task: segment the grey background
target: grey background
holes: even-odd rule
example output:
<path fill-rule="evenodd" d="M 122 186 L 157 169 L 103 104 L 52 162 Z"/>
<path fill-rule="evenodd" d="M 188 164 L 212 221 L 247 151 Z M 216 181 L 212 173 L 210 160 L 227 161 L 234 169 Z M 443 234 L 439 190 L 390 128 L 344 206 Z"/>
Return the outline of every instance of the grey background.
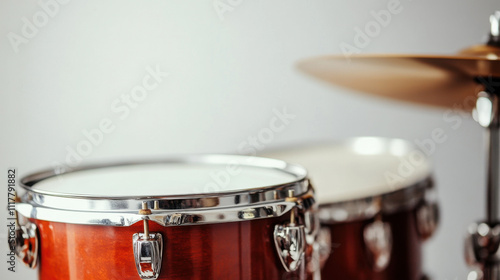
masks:
<path fill-rule="evenodd" d="M 388 1 L 296 1 L 232 1 L 234 7 L 220 19 L 211 1 L 69 1 L 31 38 L 15 53 L 7 37 L 10 32 L 21 34 L 24 17 L 31 19 L 42 8 L 38 2 L 6 0 L 0 2 L 0 115 L 0 163 L 2 172 L 13 166 L 22 174 L 65 161 L 68 147 L 73 148 L 84 139 L 82 129 L 95 129 L 103 118 L 112 118 L 116 127 L 82 162 L 135 158 L 194 152 L 239 153 L 238 146 L 267 127 L 275 109 L 285 108 L 297 117 L 281 132 L 275 133 L 265 149 L 366 135 L 404 138 L 413 141 L 429 138 L 433 129 L 440 128 L 446 132 L 447 140 L 435 148 L 433 161 L 442 209 L 442 220 L 439 232 L 425 247 L 425 268 L 436 280 L 465 279 L 467 270 L 462 257 L 463 238 L 466 226 L 483 215 L 484 163 L 482 151 L 482 130 L 466 115 L 460 115 L 461 125 L 455 129 L 442 117 L 446 110 L 426 108 L 368 97 L 325 85 L 301 74 L 293 66 L 297 60 L 316 55 L 340 52 L 339 43 L 352 43 L 356 27 L 363 27 L 373 18 L 369 12 L 386 9 Z M 403 10 L 363 49 L 362 53 L 451 53 L 484 40 L 489 27 L 488 15 L 499 5 L 493 1 L 454 1 L 400 0 Z M 121 121 L 111 109 L 112 102 L 141 82 L 147 66 L 157 66 L 170 75 L 125 119 Z M 2 262 L 1 279 L 35 279 L 36 273 L 19 265 L 16 274 L 7 271 L 6 263 Z M 2 187 L 0 208 L 5 210 L 6 190 Z M 5 242 L 6 227 L 1 226 L 1 242 Z"/>

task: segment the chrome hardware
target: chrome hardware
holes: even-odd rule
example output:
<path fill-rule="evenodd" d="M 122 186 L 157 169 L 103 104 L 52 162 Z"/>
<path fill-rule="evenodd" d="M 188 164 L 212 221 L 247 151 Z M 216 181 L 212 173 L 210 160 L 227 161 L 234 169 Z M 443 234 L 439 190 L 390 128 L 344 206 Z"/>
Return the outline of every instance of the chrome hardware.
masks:
<path fill-rule="evenodd" d="M 481 267 L 484 263 L 495 264 L 496 268 L 500 262 L 500 225 L 498 225 L 491 227 L 486 223 L 474 223 L 469 226 L 465 246 L 465 255 L 466 261 L 470 266 Z"/>
<path fill-rule="evenodd" d="M 416 223 L 417 229 L 422 240 L 426 240 L 432 236 L 436 230 L 439 222 L 439 208 L 437 204 L 438 203 L 425 201 L 416 209 Z"/>
<path fill-rule="evenodd" d="M 233 222 L 245 220 L 279 217 L 289 212 L 296 205 L 293 203 L 276 201 L 264 204 L 241 207 L 237 207 L 219 208 L 203 210 L 182 211 L 176 212 L 160 210 L 149 216 L 149 220 L 163 226 L 197 225 L 202 224 L 209 224 L 225 222 Z M 81 212 L 36 206 L 29 203 L 19 203 L 15 205 L 19 213 L 29 216 L 35 219 L 48 220 L 56 222 L 92 225 L 121 226 L 130 226 L 142 220 L 141 216 L 135 213 L 115 211 L 100 212 L 96 211 L 83 211 Z M 252 210 L 253 216 L 245 215 Z"/>
<path fill-rule="evenodd" d="M 496 11 L 495 13 L 490 16 L 490 21 L 491 27 L 490 34 L 493 36 L 500 36 L 500 11 Z"/>
<path fill-rule="evenodd" d="M 21 261 L 30 268 L 36 268 L 38 261 L 39 240 L 38 235 L 38 230 L 35 224 L 26 220 L 17 226 L 16 230 L 16 243 L 15 250 L 16 254 Z"/>
<path fill-rule="evenodd" d="M 488 43 L 488 45 L 498 46 L 499 45 L 500 37 L 500 11 L 496 11 L 495 13 L 490 16 L 490 35 Z"/>
<path fill-rule="evenodd" d="M 495 84 L 499 81 L 495 78 L 485 79 L 478 77 L 477 82 L 483 84 L 486 90 L 479 93 L 476 103 L 476 107 L 473 112 L 473 117 L 482 127 L 486 128 L 486 145 L 487 170 L 486 197 L 486 218 L 484 222 L 478 224 L 476 223 L 469 226 L 468 233 L 465 245 L 465 255 L 467 263 L 476 269 L 470 272 L 471 279 L 476 279 L 495 280 L 500 279 L 500 235 L 499 214 L 498 210 L 499 204 L 498 200 L 500 184 L 499 184 L 500 152 L 499 123 L 499 100 L 498 93 L 500 87 Z M 500 45 L 498 33 L 500 15 L 498 12 L 490 18 L 492 27 L 489 45 Z"/>
<path fill-rule="evenodd" d="M 158 279 L 161 269 L 163 249 L 163 245 L 162 236 L 160 233 L 152 233 L 148 236 L 142 233 L 137 233 L 133 235 L 133 249 L 135 258 L 136 266 L 138 273 L 141 279 Z"/>
<path fill-rule="evenodd" d="M 492 125 L 496 125 L 497 119 L 496 121 L 496 116 L 498 113 L 498 104 L 497 97 L 484 91 L 478 93 L 478 97 L 476 103 L 476 107 L 473 111 L 473 117 L 475 121 L 479 123 L 483 127 L 488 128 L 492 126 Z"/>
<path fill-rule="evenodd" d="M 305 236 L 305 230 L 303 226 L 288 224 L 286 225 L 276 225 L 274 232 L 274 239 L 278 254 L 282 263 L 284 267 L 287 272 L 291 272 L 296 271 L 299 267 L 304 257 L 305 245 L 306 245 Z"/>
<path fill-rule="evenodd" d="M 141 279 L 156 279 L 159 277 L 161 269 L 163 254 L 163 241 L 161 233 L 150 233 L 149 230 L 148 217 L 145 216 L 143 220 L 144 224 L 144 233 L 135 233 L 133 236 L 133 248 L 137 271 Z M 143 202 L 143 209 L 139 210 L 139 215 L 151 215 L 151 210 L 147 209 L 147 203 Z"/>
<path fill-rule="evenodd" d="M 296 208 L 293 208 L 290 213 L 290 222 L 284 225 L 279 224 L 275 226 L 274 235 L 274 240 L 277 252 L 284 267 L 287 272 L 292 272 L 298 269 L 305 255 L 306 239 L 305 227 L 302 225 L 296 225 L 295 220 L 295 212 Z M 293 191 L 289 191 L 289 195 L 287 200 L 296 201 L 296 199 L 293 194 Z"/>
<path fill-rule="evenodd" d="M 25 191 L 20 203 L 16 203 L 16 208 L 24 217 L 49 221 L 76 224 L 116 226 L 129 226 L 141 221 L 143 217 L 136 212 L 141 208 L 141 201 L 148 201 L 149 207 L 155 210 L 153 214 L 148 216 L 149 220 L 164 226 L 209 224 L 275 217 L 279 217 L 289 212 L 297 204 L 286 200 L 289 190 L 293 190 L 299 201 L 304 196 L 311 196 L 312 188 L 307 179 L 307 173 L 305 169 L 279 160 L 241 156 L 217 155 L 194 155 L 164 160 L 96 165 L 76 168 L 70 171 L 62 173 L 51 170 L 33 174 L 22 179 L 20 187 Z M 129 166 L 147 164 L 159 165 L 180 164 L 210 164 L 219 165 L 235 162 L 245 166 L 276 169 L 293 176 L 292 181 L 272 186 L 236 191 L 205 194 L 192 194 L 168 196 L 113 197 L 103 196 L 70 195 L 62 193 L 45 192 L 35 187 L 38 182 L 58 176 L 64 176 L 73 172 L 97 170 L 115 166 Z M 304 205 L 304 210 L 310 206 Z"/>
<path fill-rule="evenodd" d="M 321 223 L 330 224 L 335 224 L 341 222 L 345 222 L 358 221 L 373 218 L 379 213 L 390 214 L 405 210 L 411 209 L 416 206 L 425 199 L 428 192 L 432 192 L 433 186 L 432 178 L 429 176 L 412 185 L 400 190 L 382 195 L 347 201 L 338 202 L 321 205 L 318 214 Z"/>
<path fill-rule="evenodd" d="M 487 192 L 487 221 L 490 225 L 498 222 L 499 215 L 498 210 L 499 205 L 498 200 L 499 190 L 498 171 L 500 167 L 499 160 L 499 147 L 500 143 L 499 138 L 499 118 L 498 97 L 487 92 L 483 91 L 478 94 L 478 98 L 476 102 L 476 107 L 474 113 L 474 119 L 483 127 L 487 128 L 488 148 Z"/>
<path fill-rule="evenodd" d="M 500 165 L 499 162 L 499 148 L 500 144 L 499 135 L 499 104 L 498 97 L 485 91 L 483 91 L 478 94 L 478 98 L 476 102 L 476 107 L 473 112 L 474 119 L 482 126 L 486 128 L 487 140 L 486 146 L 487 148 L 487 209 L 487 222 L 491 225 L 497 223 L 499 217 L 498 208 L 499 182 L 498 178 Z M 490 85 L 484 85 L 487 87 Z"/>
<path fill-rule="evenodd" d="M 391 229 L 389 224 L 383 222 L 379 219 L 376 219 L 375 221 L 365 226 L 363 233 L 364 241 L 369 253 L 373 268 L 375 272 L 383 271 L 387 267 L 389 263 L 391 258 L 392 244 L 392 234 Z"/>

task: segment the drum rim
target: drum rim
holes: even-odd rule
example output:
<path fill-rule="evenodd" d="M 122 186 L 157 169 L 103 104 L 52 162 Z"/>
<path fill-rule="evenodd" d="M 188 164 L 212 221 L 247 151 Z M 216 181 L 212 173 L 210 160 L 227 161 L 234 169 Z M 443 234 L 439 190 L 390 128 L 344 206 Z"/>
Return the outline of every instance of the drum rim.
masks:
<path fill-rule="evenodd" d="M 403 149 L 405 156 L 414 151 L 420 151 L 425 157 L 425 161 L 428 167 L 427 174 L 409 184 L 400 186 L 389 191 L 384 191 L 363 195 L 354 196 L 350 198 L 333 201 L 320 202 L 318 215 L 321 222 L 327 224 L 333 224 L 343 222 L 350 222 L 373 218 L 378 214 L 389 214 L 410 209 L 417 206 L 420 202 L 430 200 L 434 202 L 436 199 L 432 171 L 432 164 L 428 156 L 414 143 L 406 139 L 374 136 L 361 136 L 329 141 L 323 141 L 307 145 L 295 146 L 296 149 L 302 152 L 309 148 L 313 148 L 327 149 L 335 147 L 344 147 L 354 151 L 354 146 L 362 141 L 376 141 L 383 145 L 384 150 L 392 146 L 396 143 Z M 266 153 L 265 156 L 273 156 L 279 158 L 278 154 L 282 153 L 294 148 L 293 145 Z M 331 187 L 331 185 L 316 188 L 321 197 L 321 189 Z M 311 176 L 313 186 L 315 178 Z"/>
<path fill-rule="evenodd" d="M 71 170 L 47 170 L 30 174 L 21 179 L 20 186 L 25 193 L 20 197 L 21 202 L 16 203 L 16 210 L 24 217 L 63 223 L 118 226 L 129 226 L 143 219 L 143 215 L 138 214 L 143 202 L 147 202 L 148 206 L 153 211 L 147 218 L 164 226 L 228 222 L 281 216 L 296 206 L 296 202 L 289 200 L 290 194 L 299 199 L 314 200 L 312 188 L 309 183 L 307 172 L 302 166 L 275 159 L 260 157 L 220 154 L 195 154 L 167 158 L 94 164 L 82 166 Z M 255 188 L 208 193 L 181 195 L 145 196 L 101 196 L 66 194 L 33 189 L 32 186 L 41 181 L 58 175 L 81 171 L 111 167 L 158 164 L 234 164 L 234 160 L 244 166 L 273 169 L 288 173 L 297 178 L 285 183 Z"/>
<path fill-rule="evenodd" d="M 410 186 L 390 192 L 362 198 L 338 202 L 319 204 L 319 218 L 321 223 L 328 224 L 333 224 L 345 222 L 351 222 L 373 218 L 378 215 L 388 215 L 399 212 L 413 209 L 423 202 L 430 203 L 437 203 L 436 193 L 434 186 L 434 181 L 431 175 Z"/>

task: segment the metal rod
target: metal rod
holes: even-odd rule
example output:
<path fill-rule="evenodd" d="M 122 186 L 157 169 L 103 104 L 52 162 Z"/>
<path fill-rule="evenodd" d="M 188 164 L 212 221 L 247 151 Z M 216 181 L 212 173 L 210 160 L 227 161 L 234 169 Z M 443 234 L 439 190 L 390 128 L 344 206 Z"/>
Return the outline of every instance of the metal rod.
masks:
<path fill-rule="evenodd" d="M 294 206 L 291 210 L 290 217 L 290 223 L 291 225 L 295 225 L 295 208 Z M 294 190 L 292 189 L 291 188 L 288 192 L 288 198 L 293 199 L 294 197 Z"/>
<path fill-rule="evenodd" d="M 481 126 L 486 128 L 485 144 L 487 155 L 487 173 L 486 208 L 486 222 L 491 229 L 497 226 L 499 221 L 499 172 L 500 145 L 499 132 L 499 115 L 498 96 L 494 94 L 497 90 L 496 88 L 490 88 L 478 94 L 478 98 L 476 103 L 475 118 Z M 500 265 L 496 256 L 499 249 L 498 243 L 493 240 L 497 237 L 493 236 L 482 236 L 488 240 L 485 244 L 478 244 L 480 248 L 475 249 L 487 255 L 480 256 L 479 263 L 481 264 L 484 280 L 500 280 Z M 476 235 L 482 235 L 481 232 L 477 232 Z"/>
<path fill-rule="evenodd" d="M 500 173 L 499 166 L 500 151 L 499 130 L 499 122 L 500 116 L 499 103 L 500 89 L 499 85 L 500 79 L 497 77 L 488 76 L 490 77 L 477 77 L 476 81 L 484 86 L 486 90 L 479 92 L 474 113 L 474 119 L 482 126 L 486 129 L 485 145 L 487 157 L 486 221 L 490 232 L 486 235 L 482 232 L 476 230 L 472 232 L 469 240 L 471 248 L 469 254 L 473 256 L 474 261 L 481 269 L 482 275 L 469 274 L 468 279 L 489 280 L 500 280 L 500 264 L 498 256 L 499 248 L 499 244 L 497 240 L 499 236 L 497 229 L 493 232 L 490 230 L 498 226 L 499 220 L 499 177 Z M 490 18 L 491 27 L 489 40 L 487 44 L 491 46 L 500 47 L 500 11 L 496 11 Z"/>
<path fill-rule="evenodd" d="M 151 215 L 151 211 L 148 207 L 147 202 L 142 202 L 142 208 L 139 212 L 139 214 L 147 216 L 143 218 L 144 230 L 144 240 L 149 240 L 149 226 L 148 219 L 147 215 Z"/>
<path fill-rule="evenodd" d="M 146 219 L 143 221 L 144 225 L 144 239 L 147 240 L 149 239 L 149 224 L 147 219 Z"/>
<path fill-rule="evenodd" d="M 498 127 L 495 123 L 487 129 L 487 149 L 488 153 L 487 180 L 487 221 L 490 226 L 493 226 L 498 223 L 499 215 L 498 216 L 499 200 L 499 162 L 500 150 L 499 131 Z"/>

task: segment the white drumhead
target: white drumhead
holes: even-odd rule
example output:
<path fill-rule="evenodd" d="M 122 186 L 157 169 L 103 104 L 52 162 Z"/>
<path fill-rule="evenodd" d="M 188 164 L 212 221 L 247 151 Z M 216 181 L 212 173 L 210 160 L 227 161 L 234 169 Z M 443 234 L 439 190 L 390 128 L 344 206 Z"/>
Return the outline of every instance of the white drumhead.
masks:
<path fill-rule="evenodd" d="M 297 176 L 276 168 L 259 167 L 235 164 L 171 163 L 155 163 L 134 165 L 116 166 L 78 171 L 59 175 L 35 183 L 32 187 L 35 191 L 64 195 L 91 196 L 99 197 L 162 196 L 200 194 L 228 192 L 266 187 L 293 182 L 297 180 Z"/>
<path fill-rule="evenodd" d="M 266 156 L 302 165 L 308 170 L 309 177 L 317 192 L 317 196 L 320 204 L 333 203 L 364 198 L 387 193 L 408 187 L 423 180 L 429 176 L 431 171 L 430 163 L 423 153 L 408 142 L 401 139 L 367 138 L 357 138 L 341 143 L 291 149 L 267 153 Z"/>

